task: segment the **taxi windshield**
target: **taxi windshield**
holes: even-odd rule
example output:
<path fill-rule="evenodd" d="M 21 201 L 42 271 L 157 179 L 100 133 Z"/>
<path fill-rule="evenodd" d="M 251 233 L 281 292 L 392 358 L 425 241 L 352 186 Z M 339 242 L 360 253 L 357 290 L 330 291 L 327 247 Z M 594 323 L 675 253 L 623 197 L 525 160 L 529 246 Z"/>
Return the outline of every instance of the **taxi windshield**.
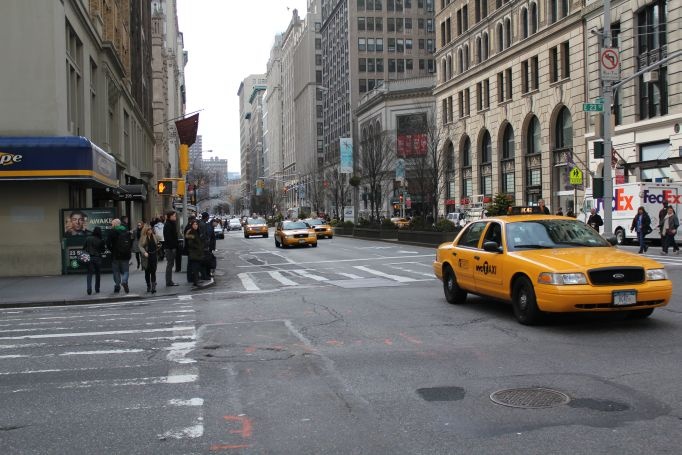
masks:
<path fill-rule="evenodd" d="M 298 222 L 284 222 L 283 225 L 283 230 L 302 229 L 306 229 L 309 227 L 308 226 L 305 222 L 301 221 L 296 221 Z"/>
<path fill-rule="evenodd" d="M 557 220 L 538 220 L 508 223 L 506 229 L 507 246 L 510 251 L 521 251 L 531 249 L 584 247 L 610 247 L 609 243 L 592 228 L 577 220 L 555 219 Z"/>
<path fill-rule="evenodd" d="M 247 220 L 247 224 L 252 225 L 261 225 L 266 224 L 265 220 L 260 218 L 250 218 Z"/>
<path fill-rule="evenodd" d="M 318 219 L 308 219 L 310 220 L 306 220 L 306 223 L 311 226 L 315 226 L 324 224 L 323 223 L 322 220 Z"/>

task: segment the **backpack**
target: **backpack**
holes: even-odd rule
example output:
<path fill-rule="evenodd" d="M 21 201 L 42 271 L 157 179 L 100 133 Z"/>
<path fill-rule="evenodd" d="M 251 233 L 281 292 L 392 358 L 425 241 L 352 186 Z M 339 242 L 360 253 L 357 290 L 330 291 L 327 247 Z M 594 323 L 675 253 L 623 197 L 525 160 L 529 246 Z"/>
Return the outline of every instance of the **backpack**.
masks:
<path fill-rule="evenodd" d="M 130 234 L 127 232 L 121 232 L 116 238 L 115 247 L 115 251 L 117 256 L 126 256 L 130 254 L 131 250 L 132 240 Z"/>

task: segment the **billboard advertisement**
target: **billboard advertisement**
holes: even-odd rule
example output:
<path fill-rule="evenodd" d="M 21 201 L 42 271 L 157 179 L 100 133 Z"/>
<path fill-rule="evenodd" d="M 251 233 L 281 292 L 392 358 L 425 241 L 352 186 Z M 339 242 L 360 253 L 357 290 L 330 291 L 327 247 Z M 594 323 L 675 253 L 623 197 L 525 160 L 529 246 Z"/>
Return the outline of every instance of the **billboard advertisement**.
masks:
<path fill-rule="evenodd" d="M 407 115 L 400 115 L 396 117 L 397 131 L 397 156 L 403 158 L 417 157 L 426 155 L 428 148 L 428 133 L 427 113 L 416 113 Z"/>
<path fill-rule="evenodd" d="M 115 208 L 89 208 L 87 209 L 61 209 L 61 225 L 62 269 L 64 273 L 82 273 L 87 271 L 87 265 L 80 262 L 77 257 L 82 252 L 86 237 L 90 235 L 95 227 L 99 227 L 102 231 L 102 236 L 105 241 L 108 237 L 112 221 L 116 216 Z M 102 257 L 102 271 L 111 271 L 111 254 L 107 248 Z"/>
<path fill-rule="evenodd" d="M 352 138 L 340 138 L 340 168 L 339 172 L 343 174 L 353 174 L 353 147 Z"/>

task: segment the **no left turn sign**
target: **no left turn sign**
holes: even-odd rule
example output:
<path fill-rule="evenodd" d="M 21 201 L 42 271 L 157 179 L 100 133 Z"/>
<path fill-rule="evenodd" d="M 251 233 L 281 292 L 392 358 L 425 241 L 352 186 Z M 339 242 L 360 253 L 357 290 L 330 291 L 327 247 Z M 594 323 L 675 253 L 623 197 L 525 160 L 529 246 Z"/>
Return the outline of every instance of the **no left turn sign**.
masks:
<path fill-rule="evenodd" d="M 605 81 L 620 81 L 620 62 L 618 50 L 619 49 L 611 47 L 612 48 L 605 48 L 601 51 L 600 58 L 600 65 L 601 79 Z"/>

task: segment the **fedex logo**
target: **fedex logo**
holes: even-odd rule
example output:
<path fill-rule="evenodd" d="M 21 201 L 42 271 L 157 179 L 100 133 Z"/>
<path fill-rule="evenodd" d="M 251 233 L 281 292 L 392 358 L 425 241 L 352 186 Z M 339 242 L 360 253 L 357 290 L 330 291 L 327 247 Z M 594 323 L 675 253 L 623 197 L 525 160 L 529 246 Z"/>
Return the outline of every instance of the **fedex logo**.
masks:
<path fill-rule="evenodd" d="M 682 194 L 675 194 L 673 190 L 667 189 L 658 194 L 651 193 L 648 189 L 643 191 L 641 199 L 641 204 L 661 204 L 665 201 L 671 204 L 682 204 Z M 635 195 L 626 194 L 624 188 L 618 188 L 614 190 L 613 206 L 613 211 L 625 211 L 630 210 L 634 211 L 636 208 L 634 203 Z M 603 207 L 603 198 L 598 198 L 596 207 L 599 212 Z"/>
<path fill-rule="evenodd" d="M 674 194 L 672 190 L 663 190 L 662 194 L 657 195 L 651 194 L 648 190 L 644 190 L 642 198 L 643 202 L 648 203 L 662 203 L 666 201 L 670 204 L 677 204 L 682 203 L 681 199 L 682 195 Z"/>
<path fill-rule="evenodd" d="M 3 152 L 0 152 L 0 165 L 2 166 L 6 166 L 21 162 L 24 156 L 20 155 Z"/>

